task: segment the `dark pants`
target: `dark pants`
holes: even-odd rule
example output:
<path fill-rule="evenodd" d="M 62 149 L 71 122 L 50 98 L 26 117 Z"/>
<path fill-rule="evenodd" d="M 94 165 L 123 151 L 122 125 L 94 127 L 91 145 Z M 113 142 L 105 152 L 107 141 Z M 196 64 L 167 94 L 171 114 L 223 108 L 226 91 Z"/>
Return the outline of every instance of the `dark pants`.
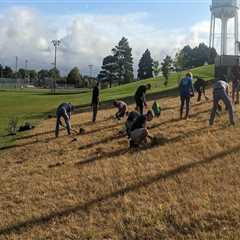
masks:
<path fill-rule="evenodd" d="M 124 117 L 127 109 L 125 105 L 124 107 L 119 110 L 115 115 L 118 120 L 119 120 Z"/>
<path fill-rule="evenodd" d="M 190 96 L 182 96 L 180 97 L 181 99 L 180 114 L 180 118 L 182 118 L 183 112 L 183 110 L 186 102 L 186 113 L 185 118 L 188 118 L 189 114 L 190 106 Z"/>
<path fill-rule="evenodd" d="M 198 94 L 197 102 L 198 100 L 198 102 L 201 101 L 202 92 L 203 91 L 199 90 L 197 92 Z"/>
<path fill-rule="evenodd" d="M 136 107 L 138 111 L 139 111 L 142 116 L 143 114 L 144 106 L 144 102 L 140 99 L 136 99 Z"/>
<path fill-rule="evenodd" d="M 62 125 L 61 121 L 61 117 L 63 117 L 65 122 L 67 131 L 69 135 L 71 134 L 70 130 L 71 128 L 68 115 L 67 114 L 65 111 L 62 111 L 58 113 L 57 114 L 56 126 L 55 131 L 55 136 L 58 137 L 59 133 L 59 129 L 60 125 Z"/>
<path fill-rule="evenodd" d="M 234 113 L 233 106 L 230 99 L 225 90 L 216 90 L 218 91 L 214 91 L 213 96 L 213 106 L 210 117 L 209 123 L 211 126 L 214 122 L 215 115 L 217 111 L 219 105 L 219 101 L 222 100 L 224 103 L 229 114 L 229 119 L 230 123 L 234 125 L 235 124 L 234 117 Z"/>
<path fill-rule="evenodd" d="M 98 104 L 93 104 L 92 107 L 93 114 L 92 118 L 92 122 L 95 122 L 96 120 L 98 109 Z"/>

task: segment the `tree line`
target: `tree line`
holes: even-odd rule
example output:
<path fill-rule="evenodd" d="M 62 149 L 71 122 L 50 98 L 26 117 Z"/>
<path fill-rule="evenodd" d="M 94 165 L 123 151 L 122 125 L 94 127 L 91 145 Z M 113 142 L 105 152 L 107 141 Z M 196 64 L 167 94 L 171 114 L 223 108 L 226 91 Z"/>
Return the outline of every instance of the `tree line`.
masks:
<path fill-rule="evenodd" d="M 201 43 L 196 47 L 192 48 L 188 45 L 183 47 L 182 49 L 177 52 L 174 58 L 168 55 L 160 62 L 152 58 L 150 50 L 146 49 L 139 60 L 137 74 L 137 80 L 147 79 L 148 78 L 157 77 L 160 73 L 164 76 L 165 80 L 164 84 L 167 85 L 168 83 L 169 73 L 172 71 L 180 71 L 204 65 L 206 63 L 213 64 L 217 54 L 216 50 L 214 48 L 210 48 L 203 43 Z M 98 80 L 106 84 L 111 88 L 114 83 L 121 84 L 130 82 L 134 81 L 133 68 L 133 64 L 132 49 L 129 45 L 127 38 L 123 37 L 119 42 L 117 46 L 112 49 L 112 54 L 105 57 L 102 64 L 101 70 L 98 75 Z"/>
<path fill-rule="evenodd" d="M 132 81 L 145 79 L 154 77 L 158 77 L 161 72 L 165 79 L 164 85 L 168 84 L 169 73 L 172 71 L 180 71 L 204 65 L 206 63 L 213 64 L 217 54 L 216 50 L 214 48 L 210 48 L 203 43 L 201 43 L 197 46 L 193 48 L 187 45 L 177 52 L 174 58 L 168 55 L 160 62 L 152 58 L 150 50 L 146 49 L 139 60 L 137 72 L 137 79 L 134 79 L 132 48 L 129 46 L 128 39 L 124 37 L 122 37 L 118 44 L 111 49 L 111 54 L 103 58 L 101 69 L 96 79 L 88 76 L 81 75 L 79 68 L 75 66 L 65 77 L 61 77 L 59 70 L 54 68 L 49 70 L 43 69 L 37 72 L 36 70 L 28 70 L 20 68 L 16 73 L 9 67 L 0 65 L 0 76 L 4 78 L 20 78 L 25 79 L 27 78 L 41 86 L 45 84 L 48 79 L 55 78 L 59 84 L 61 83 L 70 84 L 76 87 L 91 87 L 97 79 L 101 84 L 111 88 L 113 84 L 119 84 L 117 85 L 128 83 Z"/>

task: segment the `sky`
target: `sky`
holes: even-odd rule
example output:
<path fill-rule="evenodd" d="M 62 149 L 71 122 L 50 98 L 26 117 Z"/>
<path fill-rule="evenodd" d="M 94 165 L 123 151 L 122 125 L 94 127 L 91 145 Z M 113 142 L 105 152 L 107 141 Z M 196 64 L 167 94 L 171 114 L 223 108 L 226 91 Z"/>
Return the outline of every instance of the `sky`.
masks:
<path fill-rule="evenodd" d="M 93 65 L 93 74 L 96 75 L 101 67 L 103 58 L 111 53 L 111 49 L 118 43 L 123 36 L 127 38 L 131 47 L 134 60 L 134 69 L 136 71 L 139 60 L 145 50 L 149 49 L 154 59 L 160 61 L 168 54 L 172 56 L 185 45 L 189 44 L 195 46 L 202 42 L 208 44 L 210 23 L 210 0 L 87 0 L 4 0 L 0 0 L 0 63 L 3 65 L 9 65 L 15 68 L 15 59 L 18 55 L 18 67 L 24 67 L 26 58 L 28 61 L 28 68 L 42 69 L 43 68 L 49 69 L 53 67 L 54 55 L 54 49 L 51 43 L 52 39 L 60 39 L 61 43 L 57 52 L 57 66 L 61 71 L 62 74 L 67 74 L 69 70 L 76 66 L 79 67 L 82 74 L 89 74 L 89 64 Z"/>

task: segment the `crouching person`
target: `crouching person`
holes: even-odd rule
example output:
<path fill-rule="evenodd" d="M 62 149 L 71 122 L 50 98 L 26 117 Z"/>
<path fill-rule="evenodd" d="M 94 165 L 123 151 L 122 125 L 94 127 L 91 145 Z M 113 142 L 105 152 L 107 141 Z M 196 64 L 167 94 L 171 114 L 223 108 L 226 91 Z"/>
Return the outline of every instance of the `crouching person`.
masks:
<path fill-rule="evenodd" d="M 129 138 L 130 138 L 131 129 L 133 124 L 137 118 L 141 116 L 141 114 L 139 112 L 133 111 L 129 113 L 128 116 L 127 120 L 125 124 L 126 131 Z"/>
<path fill-rule="evenodd" d="M 56 121 L 55 136 L 58 137 L 59 133 L 59 129 L 60 125 L 64 127 L 64 126 L 61 121 L 61 118 L 63 118 L 65 122 L 67 131 L 70 136 L 72 127 L 71 126 L 70 121 L 71 117 L 71 113 L 73 110 L 73 105 L 70 103 L 63 103 L 57 108 L 56 115 Z"/>
<path fill-rule="evenodd" d="M 141 115 L 135 119 L 131 127 L 130 134 L 130 147 L 137 147 L 142 143 L 146 144 L 147 142 L 147 138 L 153 139 L 152 138 L 147 129 L 147 121 L 151 121 L 153 118 L 153 114 L 151 110 L 149 110 L 146 115 Z"/>
<path fill-rule="evenodd" d="M 161 113 L 161 108 L 159 104 L 155 101 L 154 102 L 152 106 L 152 109 L 154 113 L 154 116 L 158 118 L 160 117 Z"/>
<path fill-rule="evenodd" d="M 228 91 L 229 87 L 228 83 L 225 82 L 225 78 L 223 77 L 221 78 L 224 80 L 218 80 L 214 83 L 213 88 L 213 106 L 210 117 L 209 124 L 212 125 L 213 125 L 215 116 L 219 105 L 219 101 L 221 100 L 224 102 L 225 106 L 228 111 L 229 115 L 229 120 L 232 125 L 235 125 L 235 119 L 233 106 L 229 96 L 228 95 Z"/>
<path fill-rule="evenodd" d="M 115 115 L 118 120 L 119 120 L 125 116 L 126 113 L 127 115 L 127 104 L 125 102 L 121 101 L 116 101 L 116 99 L 113 103 L 113 106 L 117 108 L 118 110 L 118 111 Z"/>

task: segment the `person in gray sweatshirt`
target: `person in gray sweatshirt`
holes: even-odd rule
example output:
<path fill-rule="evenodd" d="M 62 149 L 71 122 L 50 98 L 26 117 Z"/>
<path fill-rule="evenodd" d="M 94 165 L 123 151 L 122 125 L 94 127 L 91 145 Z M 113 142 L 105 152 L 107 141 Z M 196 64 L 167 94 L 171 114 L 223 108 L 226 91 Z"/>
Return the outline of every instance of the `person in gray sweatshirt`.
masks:
<path fill-rule="evenodd" d="M 67 131 L 70 136 L 72 127 L 71 126 L 70 121 L 71 117 L 71 113 L 73 110 L 73 105 L 70 103 L 63 103 L 59 105 L 56 112 L 56 123 L 55 134 L 56 138 L 58 137 L 59 133 L 59 128 L 61 126 L 59 125 L 64 126 L 61 121 L 61 118 L 63 118 L 65 122 Z"/>
<path fill-rule="evenodd" d="M 229 87 L 228 83 L 225 81 L 225 77 L 221 77 L 222 80 L 217 80 L 213 85 L 213 106 L 210 117 L 209 122 L 210 125 L 213 125 L 215 116 L 218 108 L 219 102 L 221 100 L 223 101 L 229 114 L 229 120 L 232 125 L 235 125 L 235 119 L 233 106 L 230 98 L 228 95 L 228 91 Z"/>

